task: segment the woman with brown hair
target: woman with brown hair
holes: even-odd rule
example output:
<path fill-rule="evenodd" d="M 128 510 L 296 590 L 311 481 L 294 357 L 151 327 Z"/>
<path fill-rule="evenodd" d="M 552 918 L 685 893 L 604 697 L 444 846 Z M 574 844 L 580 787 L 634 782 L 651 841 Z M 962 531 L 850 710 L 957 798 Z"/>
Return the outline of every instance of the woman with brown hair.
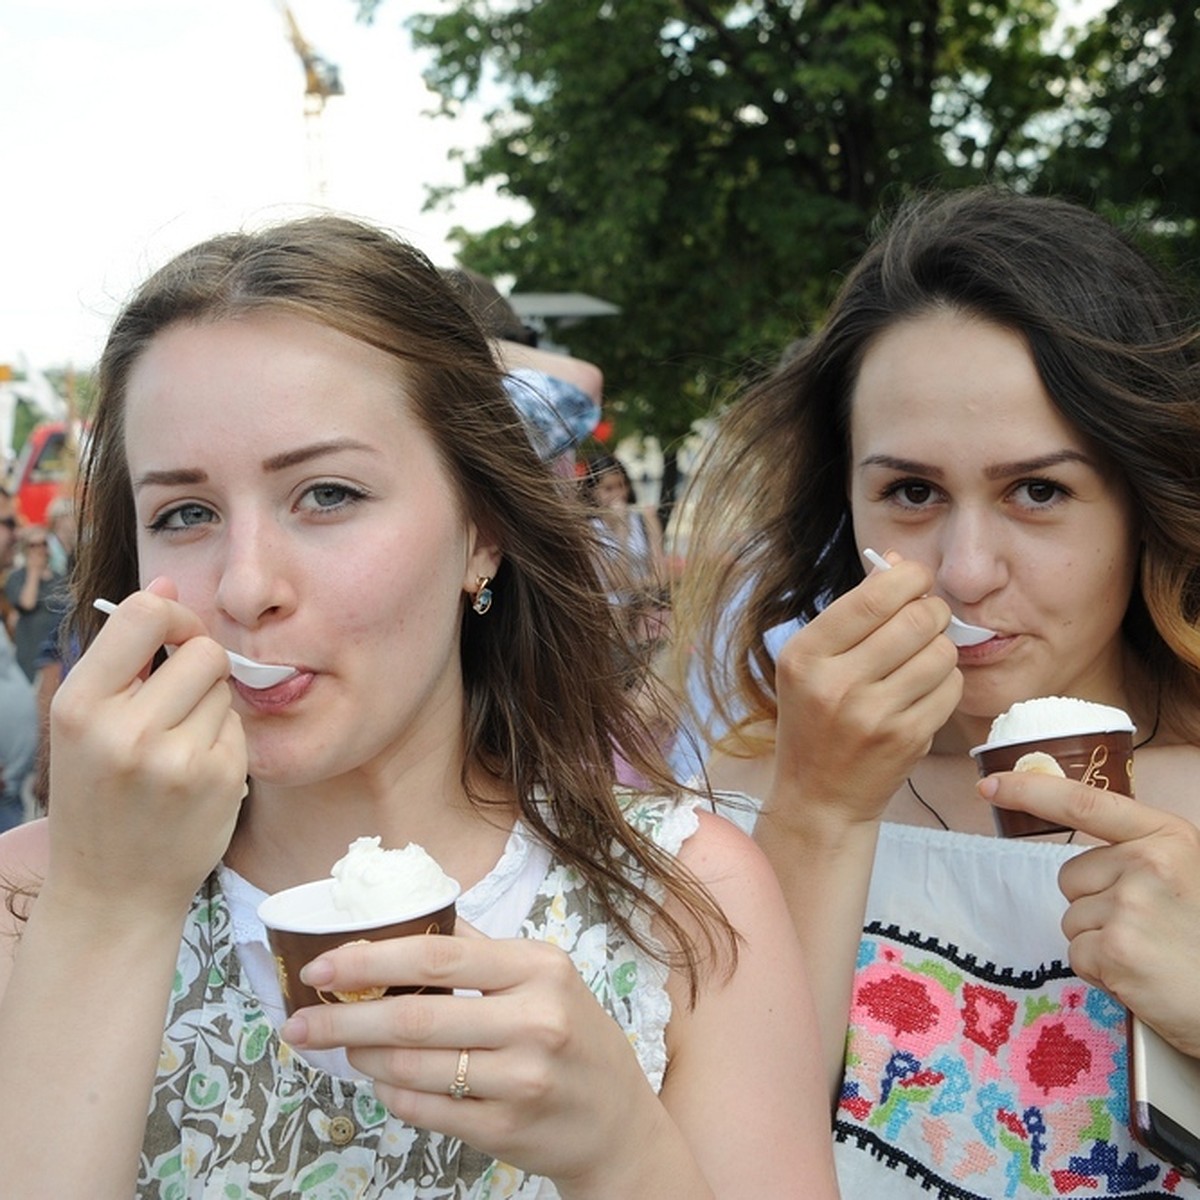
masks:
<path fill-rule="evenodd" d="M 833 1097 L 840 1186 L 851 1196 L 1200 1195 L 1175 1167 L 1131 1140 L 1123 1005 L 1187 1056 L 1199 1056 L 1200 803 L 1194 782 L 1200 767 L 1200 357 L 1193 317 L 1149 261 L 1108 222 L 1075 205 L 987 188 L 919 199 L 903 206 L 846 279 L 824 323 L 794 359 L 731 407 L 702 470 L 685 589 L 675 608 L 681 644 L 707 666 L 726 735 L 710 765 L 712 782 L 762 799 L 756 834 L 783 882 L 814 978 Z M 1137 726 L 1137 801 L 1052 776 L 1003 774 L 979 783 L 969 750 L 987 740 L 992 720 L 1017 701 L 1058 694 L 1125 709 Z M 1032 811 L 1078 832 L 1020 842 L 995 837 L 991 805 Z M 945 635 L 952 614 L 991 633 L 965 647 Z M 767 636 L 792 621 L 802 624 L 775 656 Z M 891 570 L 869 570 L 863 551 L 887 552 Z"/>
<path fill-rule="evenodd" d="M 581 511 L 534 454 L 477 321 L 424 257 L 376 228 L 325 216 L 199 244 L 154 274 L 118 317 L 101 361 L 99 398 L 83 478 L 74 630 L 86 648 L 53 701 L 49 816 L 0 840 L 0 872 L 15 890 L 0 974 L 0 1148 L 7 1196 L 252 1196 L 309 1193 L 367 1196 L 748 1196 L 834 1193 L 820 1098 L 795 1089 L 811 1047 L 803 970 L 777 884 L 753 845 L 673 789 L 611 667 L 615 630 L 597 580 Z M 325 991 L 356 992 L 393 984 L 454 990 L 302 1009 L 287 1018 L 256 906 L 266 894 L 324 875 L 360 834 L 421 844 L 461 885 L 459 937 L 422 936 L 341 948 L 309 964 L 305 981 Z M 229 678 L 226 648 L 295 670 L 262 690 Z M 654 787 L 622 794 L 613 787 L 614 744 Z M 104 627 L 90 605 L 97 596 L 122 601 Z"/>

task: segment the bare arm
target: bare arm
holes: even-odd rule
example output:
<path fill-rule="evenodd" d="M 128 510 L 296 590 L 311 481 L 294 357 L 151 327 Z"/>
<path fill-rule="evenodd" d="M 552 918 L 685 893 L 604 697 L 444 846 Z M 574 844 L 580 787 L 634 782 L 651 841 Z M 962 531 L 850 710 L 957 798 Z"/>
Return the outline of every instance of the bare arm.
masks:
<path fill-rule="evenodd" d="M 779 877 L 808 963 L 820 964 L 813 981 L 830 1097 L 835 1099 L 841 1078 L 851 990 L 880 818 L 891 796 L 953 711 L 962 690 L 955 647 L 942 635 L 949 613 L 943 601 L 923 597 L 930 584 L 926 571 L 915 564 L 902 564 L 895 570 L 878 573 L 833 604 L 788 640 L 778 659 L 776 677 L 778 713 L 774 758 L 765 778 L 764 805 L 754 835 Z"/>
<path fill-rule="evenodd" d="M 225 683 L 229 660 L 191 612 L 160 597 L 139 593 L 121 607 L 59 689 L 51 706 L 51 816 L 0 838 L 0 880 L 37 892 L 23 924 L 6 912 L 0 959 L 0 1150 L 6 1198 L 36 1200 L 49 1196 L 90 1196 L 126 1200 L 132 1193 L 183 921 L 193 894 L 225 850 L 239 807 L 246 767 L 245 741 Z M 164 642 L 180 646 L 163 668 L 147 679 L 145 666 Z"/>
<path fill-rule="evenodd" d="M 0 945 L 0 1161 L 4 1162 L 5 1194 L 11 1200 L 41 1200 L 48 1196 L 90 1195 L 100 1200 L 125 1200 L 134 1193 L 136 1168 L 150 1092 L 160 1051 L 165 1011 L 173 977 L 181 923 L 177 916 L 104 912 L 48 885 L 41 890 L 24 925 L 5 910 Z M 0 876 L 34 886 L 45 873 L 49 840 L 45 821 L 23 826 L 0 838 Z"/>
<path fill-rule="evenodd" d="M 600 368 L 594 364 L 568 355 L 508 341 L 494 343 L 498 360 L 507 371 L 520 367 L 532 368 L 576 386 L 599 404 L 602 398 L 603 386 L 603 374 Z"/>
<path fill-rule="evenodd" d="M 677 989 L 670 1029 L 671 1063 L 662 1093 L 663 1104 L 684 1134 L 717 1198 L 802 1195 L 813 1199 L 836 1196 L 829 1112 L 819 1087 L 812 1084 L 819 1046 L 817 1020 L 810 984 L 814 974 L 826 968 L 802 956 L 779 886 L 766 859 L 748 838 L 719 817 L 703 813 L 701 830 L 684 846 L 680 858 L 709 888 L 742 938 L 736 972 L 726 981 L 712 977 L 691 1011 Z"/>

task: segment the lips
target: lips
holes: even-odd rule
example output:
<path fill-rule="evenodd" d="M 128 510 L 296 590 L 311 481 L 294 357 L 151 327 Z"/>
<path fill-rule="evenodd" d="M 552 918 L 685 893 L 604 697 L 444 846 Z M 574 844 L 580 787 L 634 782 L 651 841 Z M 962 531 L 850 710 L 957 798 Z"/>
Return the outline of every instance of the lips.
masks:
<path fill-rule="evenodd" d="M 958 647 L 959 662 L 976 663 L 984 663 L 1002 655 L 1010 648 L 1017 639 L 1017 635 L 997 633 L 994 637 L 986 641 L 975 645 Z"/>
<path fill-rule="evenodd" d="M 271 687 L 263 689 L 252 688 L 234 679 L 229 680 L 238 696 L 248 705 L 261 712 L 280 711 L 298 702 L 310 689 L 316 677 L 314 672 L 309 669 L 300 667 L 295 675 Z"/>

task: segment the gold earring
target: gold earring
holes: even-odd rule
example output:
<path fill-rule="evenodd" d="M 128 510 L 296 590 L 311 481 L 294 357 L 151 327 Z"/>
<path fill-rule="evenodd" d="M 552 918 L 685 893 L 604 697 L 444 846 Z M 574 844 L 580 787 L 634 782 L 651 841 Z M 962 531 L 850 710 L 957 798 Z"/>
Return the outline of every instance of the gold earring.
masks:
<path fill-rule="evenodd" d="M 479 615 L 485 615 L 490 609 L 493 602 L 493 593 L 489 586 L 492 577 L 481 576 L 476 579 L 477 589 L 472 604 L 473 611 Z"/>

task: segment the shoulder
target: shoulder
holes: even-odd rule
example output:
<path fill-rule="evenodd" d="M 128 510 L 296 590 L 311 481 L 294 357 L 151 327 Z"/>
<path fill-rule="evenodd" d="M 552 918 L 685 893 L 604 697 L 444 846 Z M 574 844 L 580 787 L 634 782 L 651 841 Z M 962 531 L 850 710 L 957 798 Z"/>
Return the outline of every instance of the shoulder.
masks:
<path fill-rule="evenodd" d="M 707 885 L 718 882 L 727 875 L 736 877 L 739 871 L 755 871 L 760 865 L 771 871 L 755 842 L 727 816 L 711 809 L 707 798 L 694 794 L 681 797 L 649 796 L 629 792 L 620 799 L 626 821 L 640 833 L 649 838 L 661 849 L 674 856 L 690 872 Z M 751 805 L 748 800 L 733 801 L 718 796 L 718 803 Z"/>
<path fill-rule="evenodd" d="M 725 817 L 709 811 L 697 811 L 698 824 L 694 834 L 683 843 L 677 856 L 680 863 L 704 885 L 736 927 L 739 914 L 748 914 L 768 900 L 782 911 L 782 898 L 774 872 L 763 852 L 749 836 Z"/>

